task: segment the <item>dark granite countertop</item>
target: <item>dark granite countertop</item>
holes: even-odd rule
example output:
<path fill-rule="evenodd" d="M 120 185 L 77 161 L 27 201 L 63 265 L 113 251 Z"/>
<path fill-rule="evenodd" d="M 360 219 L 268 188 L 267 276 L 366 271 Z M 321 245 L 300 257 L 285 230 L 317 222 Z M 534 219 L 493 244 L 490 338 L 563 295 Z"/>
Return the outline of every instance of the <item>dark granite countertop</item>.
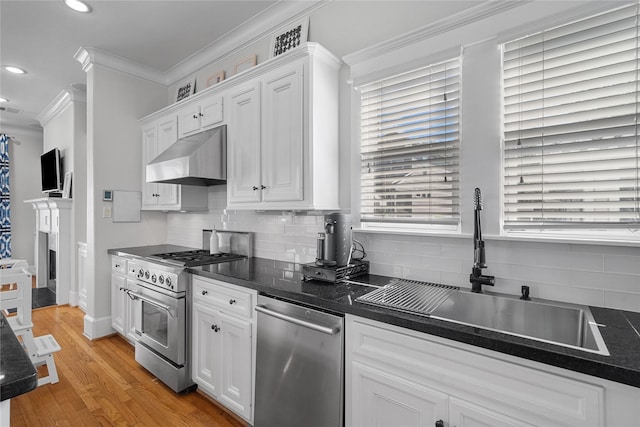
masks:
<path fill-rule="evenodd" d="M 1 401 L 12 398 L 30 391 L 37 387 L 37 375 L 36 370 L 30 359 L 6 319 L 3 313 L 0 313 L 0 398 Z"/>
<path fill-rule="evenodd" d="M 302 281 L 301 264 L 255 258 L 250 258 L 236 261 L 189 268 L 190 273 L 253 289 L 265 294 L 286 299 L 342 314 L 352 314 L 499 352 L 633 386 L 640 387 L 640 321 L 640 313 L 629 312 L 598 307 L 590 307 L 597 324 L 606 325 L 599 330 L 611 354 L 606 356 L 479 328 L 427 317 L 408 314 L 355 302 L 356 298 L 373 290 L 371 286 L 347 283 L 333 284 L 317 281 Z M 369 275 L 356 278 L 358 282 L 380 286 L 385 284 L 392 278 L 381 276 Z M 122 255 L 145 256 L 136 248 L 127 248 L 108 252 Z"/>

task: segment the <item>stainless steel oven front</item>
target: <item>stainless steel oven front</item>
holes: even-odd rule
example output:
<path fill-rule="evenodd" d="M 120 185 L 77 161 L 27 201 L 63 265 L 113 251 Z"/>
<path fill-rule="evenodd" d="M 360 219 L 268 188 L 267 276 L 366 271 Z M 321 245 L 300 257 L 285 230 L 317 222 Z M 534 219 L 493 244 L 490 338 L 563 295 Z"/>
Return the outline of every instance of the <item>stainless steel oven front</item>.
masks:
<path fill-rule="evenodd" d="M 142 282 L 136 281 L 129 293 L 135 302 L 134 315 L 134 326 L 139 342 L 145 345 L 170 361 L 177 365 L 184 365 L 186 361 L 186 344 L 185 340 L 186 328 L 186 296 L 177 297 L 169 296 L 145 286 Z"/>
<path fill-rule="evenodd" d="M 190 308 L 188 287 L 189 277 L 184 267 L 180 267 L 139 260 L 132 264 L 132 272 L 135 277 L 127 293 L 133 301 L 133 325 L 137 339 L 135 345 L 135 360 L 164 383 L 176 392 L 182 392 L 193 388 L 194 384 L 191 377 L 190 362 Z"/>

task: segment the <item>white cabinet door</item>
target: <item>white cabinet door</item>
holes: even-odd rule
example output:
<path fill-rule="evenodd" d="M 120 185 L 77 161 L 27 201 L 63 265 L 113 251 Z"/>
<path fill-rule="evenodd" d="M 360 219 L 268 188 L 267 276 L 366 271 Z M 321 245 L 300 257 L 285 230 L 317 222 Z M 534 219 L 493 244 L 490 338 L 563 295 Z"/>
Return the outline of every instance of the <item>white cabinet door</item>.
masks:
<path fill-rule="evenodd" d="M 220 396 L 220 381 L 222 364 L 221 355 L 222 354 L 219 312 L 216 310 L 209 309 L 200 304 L 193 304 L 192 360 L 193 362 L 192 371 L 192 378 L 199 386 L 209 394 L 215 397 Z"/>
<path fill-rule="evenodd" d="M 180 110 L 178 114 L 179 136 L 182 137 L 194 133 L 200 129 L 200 108 L 199 104 L 191 104 Z"/>
<path fill-rule="evenodd" d="M 143 129 L 142 134 L 142 152 L 142 201 L 143 207 L 155 206 L 157 205 L 158 189 L 158 184 L 146 182 L 146 166 L 149 161 L 154 158 L 157 152 L 158 136 L 158 128 L 156 124 L 154 124 Z"/>
<path fill-rule="evenodd" d="M 204 99 L 199 103 L 190 104 L 179 111 L 178 116 L 178 133 L 179 137 L 187 136 L 191 134 L 194 134 L 213 126 L 222 123 L 223 119 L 222 96 L 217 95 L 215 96 L 210 96 Z"/>
<path fill-rule="evenodd" d="M 159 122 L 158 127 L 157 150 L 154 157 L 160 154 L 171 145 L 177 141 L 177 123 L 175 115 Z M 157 205 L 177 205 L 179 202 L 179 186 L 174 184 L 157 184 Z"/>
<path fill-rule="evenodd" d="M 200 107 L 201 113 L 201 120 L 200 125 L 203 130 L 214 126 L 223 123 L 223 100 L 222 96 L 213 96 L 203 100 Z"/>
<path fill-rule="evenodd" d="M 120 292 L 124 295 L 125 317 L 125 326 L 126 336 L 130 343 L 134 345 L 137 340 L 138 342 L 138 335 L 135 331 L 135 320 L 136 302 L 131 299 L 125 292 Z M 128 290 L 132 289 L 131 281 L 128 279 L 126 279 L 126 285 Z"/>
<path fill-rule="evenodd" d="M 303 64 L 299 62 L 292 66 L 288 66 L 266 75 L 263 79 L 262 106 L 262 146 L 261 150 L 262 166 L 262 200 L 266 202 L 297 201 L 303 200 L 303 167 L 304 163 L 303 152 L 304 139 L 303 130 L 303 93 L 302 89 L 303 69 Z"/>
<path fill-rule="evenodd" d="M 228 133 L 228 181 L 227 188 L 229 203 L 255 203 L 261 201 L 260 182 L 260 141 L 261 137 L 260 122 L 260 83 L 256 81 L 233 92 L 229 97 L 229 115 L 230 129 Z"/>
<path fill-rule="evenodd" d="M 220 324 L 222 340 L 222 380 L 220 401 L 235 412 L 247 419 L 251 418 L 252 386 L 252 367 L 251 363 L 252 347 L 252 323 L 220 313 Z"/>
<path fill-rule="evenodd" d="M 370 426 L 389 427 L 397 426 L 412 427 L 434 427 L 436 420 L 447 420 L 447 395 L 395 376 L 372 367 L 354 362 L 351 367 L 352 392 L 350 398 L 352 419 L 345 424 L 355 427 L 366 427 Z"/>
<path fill-rule="evenodd" d="M 449 426 L 462 427 L 533 427 L 533 425 L 495 412 L 456 398 L 451 398 L 449 402 L 450 415 L 449 416 Z M 551 424 L 546 424 L 546 426 L 551 427 Z"/>
<path fill-rule="evenodd" d="M 113 328 L 121 335 L 126 336 L 125 326 L 127 317 L 126 304 L 127 294 L 120 289 L 126 289 L 126 279 L 124 276 L 113 274 L 111 282 L 111 323 Z"/>

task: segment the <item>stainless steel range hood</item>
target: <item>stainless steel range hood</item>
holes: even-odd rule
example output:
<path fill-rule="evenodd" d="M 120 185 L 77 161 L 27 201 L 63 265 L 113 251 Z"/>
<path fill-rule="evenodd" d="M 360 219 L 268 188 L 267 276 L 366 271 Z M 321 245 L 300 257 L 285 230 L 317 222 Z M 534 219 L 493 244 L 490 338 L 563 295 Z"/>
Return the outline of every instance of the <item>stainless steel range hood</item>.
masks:
<path fill-rule="evenodd" d="M 226 124 L 219 127 L 179 139 L 146 165 L 146 182 L 168 183 L 175 184 L 205 186 L 226 184 Z"/>

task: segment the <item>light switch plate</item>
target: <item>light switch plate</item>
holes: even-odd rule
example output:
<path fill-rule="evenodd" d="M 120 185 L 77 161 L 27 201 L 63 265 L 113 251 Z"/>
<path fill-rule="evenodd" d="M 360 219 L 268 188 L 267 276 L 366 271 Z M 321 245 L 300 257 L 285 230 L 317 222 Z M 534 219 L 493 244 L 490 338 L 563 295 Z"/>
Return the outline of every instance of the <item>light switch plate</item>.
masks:
<path fill-rule="evenodd" d="M 103 218 L 111 218 L 112 214 L 112 211 L 111 206 L 103 206 Z"/>

